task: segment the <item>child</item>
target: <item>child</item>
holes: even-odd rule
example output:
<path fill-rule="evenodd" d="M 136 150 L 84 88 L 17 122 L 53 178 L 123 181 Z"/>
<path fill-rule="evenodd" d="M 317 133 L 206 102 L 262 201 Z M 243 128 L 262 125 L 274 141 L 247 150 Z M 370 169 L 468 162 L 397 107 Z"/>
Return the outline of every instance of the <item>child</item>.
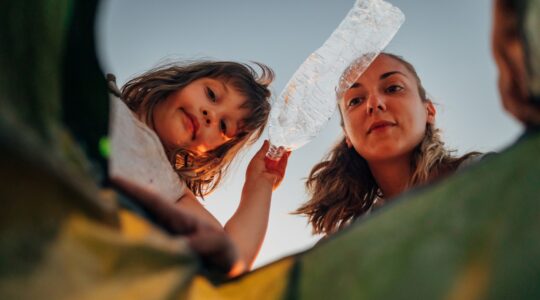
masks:
<path fill-rule="evenodd" d="M 272 191 L 278 186 L 284 174 L 287 158 L 283 159 L 275 170 L 266 170 L 264 158 L 268 145 L 266 141 L 249 165 L 239 207 L 224 227 L 206 210 L 196 198 L 209 194 L 216 188 L 234 157 L 244 145 L 253 143 L 261 134 L 267 121 L 270 110 L 268 85 L 273 79 L 273 71 L 264 65 L 258 64 L 262 71 L 260 77 L 250 66 L 233 62 L 222 62 L 204 61 L 179 66 L 175 65 L 155 69 L 129 81 L 122 87 L 121 98 L 143 125 L 135 125 L 136 131 L 143 132 L 148 136 L 156 135 L 169 162 L 173 165 L 177 175 L 174 180 L 173 195 L 178 195 L 176 205 L 206 223 L 225 231 L 236 245 L 240 260 L 245 269 L 251 266 L 263 241 L 267 225 Z M 136 160 L 156 165 L 159 161 L 158 154 L 149 156 L 143 153 Z M 155 178 L 170 180 L 166 168 L 160 168 L 162 175 Z M 121 180 L 113 178 L 117 184 L 135 190 Z M 125 165 L 130 167 L 137 164 L 129 161 Z M 138 152 L 138 146 L 129 146 Z M 121 147 L 127 143 L 116 143 Z"/>

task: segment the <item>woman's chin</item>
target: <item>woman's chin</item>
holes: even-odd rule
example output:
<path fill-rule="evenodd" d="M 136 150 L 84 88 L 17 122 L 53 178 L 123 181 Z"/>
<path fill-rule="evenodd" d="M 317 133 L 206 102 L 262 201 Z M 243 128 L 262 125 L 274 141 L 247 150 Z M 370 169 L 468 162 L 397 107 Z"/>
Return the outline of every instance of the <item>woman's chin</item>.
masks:
<path fill-rule="evenodd" d="M 401 157 L 406 157 L 409 151 L 402 151 L 402 149 L 396 149 L 395 145 L 389 145 L 387 146 L 381 146 L 370 150 L 361 154 L 368 162 L 387 161 L 391 161 L 397 159 Z"/>

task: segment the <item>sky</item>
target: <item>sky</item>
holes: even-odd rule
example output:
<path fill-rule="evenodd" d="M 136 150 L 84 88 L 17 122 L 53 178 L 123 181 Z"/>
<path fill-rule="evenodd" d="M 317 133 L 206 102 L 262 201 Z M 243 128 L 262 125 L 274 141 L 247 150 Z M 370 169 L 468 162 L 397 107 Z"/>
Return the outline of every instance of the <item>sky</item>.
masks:
<path fill-rule="evenodd" d="M 103 71 L 116 74 L 119 86 L 138 74 L 166 62 L 199 59 L 232 60 L 243 62 L 257 61 L 269 65 L 277 75 L 271 88 L 276 98 L 293 73 L 309 55 L 323 44 L 354 4 L 354 0 L 291 0 L 230 0 L 226 1 L 210 0 L 109 0 L 102 2 L 98 14 L 98 52 Z M 385 51 L 402 56 L 414 65 L 427 91 L 437 108 L 436 124 L 442 131 L 447 147 L 461 153 L 472 151 L 499 151 L 514 141 L 522 129 L 502 108 L 496 87 L 497 75 L 490 48 L 491 0 L 390 0 L 405 13 L 406 20 Z M 305 146 L 293 152 L 290 158 L 285 179 L 273 196 L 268 233 L 254 267 L 262 266 L 281 257 L 310 248 L 321 237 L 312 235 L 306 217 L 289 214 L 309 199 L 303 184 L 311 169 L 340 138 L 339 118 L 336 114 L 318 136 Z M 262 143 L 262 139 L 238 157 L 225 181 L 216 192 L 206 198 L 202 204 L 224 224 L 235 210 L 239 201 L 247 164 Z"/>

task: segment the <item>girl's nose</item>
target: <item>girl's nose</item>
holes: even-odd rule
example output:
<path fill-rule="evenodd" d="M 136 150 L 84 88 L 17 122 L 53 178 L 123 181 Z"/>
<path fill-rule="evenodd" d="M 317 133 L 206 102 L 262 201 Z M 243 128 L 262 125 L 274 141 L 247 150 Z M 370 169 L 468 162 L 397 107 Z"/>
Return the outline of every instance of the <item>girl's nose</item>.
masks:
<path fill-rule="evenodd" d="M 202 112 L 204 123 L 208 126 L 212 124 L 215 117 L 213 112 L 207 109 L 203 109 Z"/>

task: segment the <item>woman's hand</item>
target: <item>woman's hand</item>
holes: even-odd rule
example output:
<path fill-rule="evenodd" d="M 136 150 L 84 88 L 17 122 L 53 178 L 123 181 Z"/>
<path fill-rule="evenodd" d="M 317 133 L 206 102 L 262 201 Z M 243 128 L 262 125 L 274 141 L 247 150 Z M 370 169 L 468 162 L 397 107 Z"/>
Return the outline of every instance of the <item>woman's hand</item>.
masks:
<path fill-rule="evenodd" d="M 253 184 L 260 184 L 261 180 L 272 185 L 272 190 L 275 190 L 280 184 L 284 177 L 289 156 L 291 152 L 287 151 L 278 162 L 270 164 L 265 164 L 265 157 L 269 147 L 269 142 L 265 140 L 261 148 L 252 159 L 247 168 L 246 175 L 246 184 L 250 183 Z"/>

